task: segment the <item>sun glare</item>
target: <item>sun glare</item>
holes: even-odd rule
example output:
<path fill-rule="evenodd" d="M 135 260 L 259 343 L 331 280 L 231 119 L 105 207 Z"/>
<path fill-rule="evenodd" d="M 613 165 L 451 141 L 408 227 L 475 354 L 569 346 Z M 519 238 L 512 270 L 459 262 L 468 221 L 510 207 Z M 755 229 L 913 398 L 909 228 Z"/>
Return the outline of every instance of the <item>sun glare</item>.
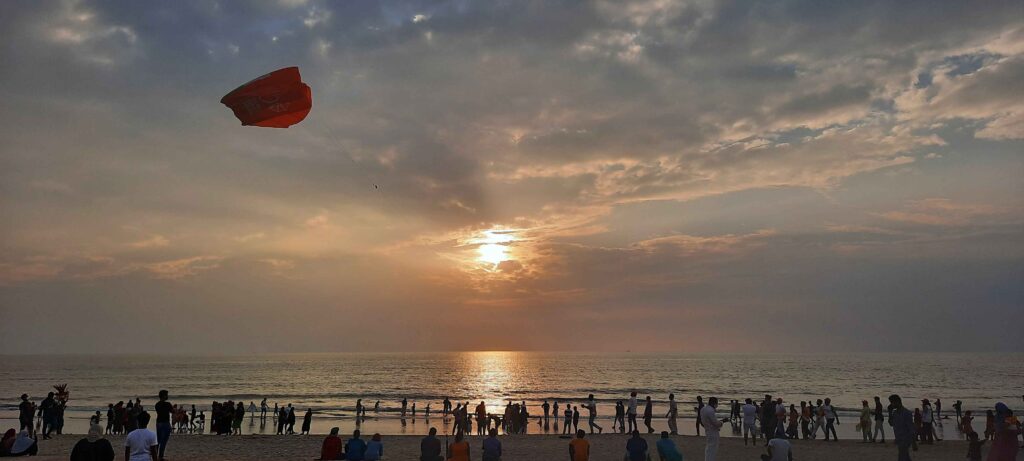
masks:
<path fill-rule="evenodd" d="M 477 262 L 493 266 L 496 266 L 502 262 L 513 259 L 510 253 L 510 245 L 516 241 L 513 231 L 503 230 L 487 230 L 481 236 L 472 241 L 480 246 L 477 247 Z"/>
<path fill-rule="evenodd" d="M 507 256 L 507 251 L 504 245 L 498 244 L 483 244 L 478 249 L 479 256 L 477 257 L 478 261 L 494 265 L 496 265 L 508 259 Z"/>

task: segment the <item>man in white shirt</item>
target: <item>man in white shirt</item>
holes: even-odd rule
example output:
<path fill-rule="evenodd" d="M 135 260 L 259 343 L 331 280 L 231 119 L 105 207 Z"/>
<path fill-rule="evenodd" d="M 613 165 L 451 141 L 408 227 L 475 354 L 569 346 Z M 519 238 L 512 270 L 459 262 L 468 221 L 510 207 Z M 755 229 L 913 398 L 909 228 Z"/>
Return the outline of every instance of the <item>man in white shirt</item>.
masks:
<path fill-rule="evenodd" d="M 157 452 L 158 442 L 156 433 L 147 429 L 148 424 L 150 417 L 146 411 L 138 415 L 138 428 L 129 433 L 125 440 L 125 461 L 157 461 Z"/>
<path fill-rule="evenodd" d="M 718 402 L 717 397 L 712 397 L 708 399 L 708 404 L 701 409 L 700 414 L 700 420 L 706 431 L 706 440 L 705 461 L 715 461 L 720 437 L 720 430 L 724 422 L 720 420 L 716 417 L 716 409 Z"/>
<path fill-rule="evenodd" d="M 783 438 L 773 438 L 768 442 L 766 455 L 762 455 L 762 461 L 792 461 L 793 459 L 790 442 Z"/>
<path fill-rule="evenodd" d="M 752 437 L 752 442 L 756 447 L 757 441 L 757 437 L 756 422 L 758 415 L 757 407 L 753 403 L 751 399 L 747 398 L 744 405 L 741 408 L 744 442 L 746 446 L 747 442 L 748 434 Z"/>
<path fill-rule="evenodd" d="M 670 431 L 670 435 L 678 435 L 677 425 L 678 407 L 676 402 L 674 398 L 674 394 L 670 393 L 669 396 L 669 410 L 665 417 L 668 419 L 668 424 Z"/>
<path fill-rule="evenodd" d="M 632 431 L 637 429 L 637 423 L 636 419 L 637 413 L 637 394 L 634 390 L 630 395 L 627 408 L 627 416 L 629 427 L 627 432 L 632 434 Z"/>

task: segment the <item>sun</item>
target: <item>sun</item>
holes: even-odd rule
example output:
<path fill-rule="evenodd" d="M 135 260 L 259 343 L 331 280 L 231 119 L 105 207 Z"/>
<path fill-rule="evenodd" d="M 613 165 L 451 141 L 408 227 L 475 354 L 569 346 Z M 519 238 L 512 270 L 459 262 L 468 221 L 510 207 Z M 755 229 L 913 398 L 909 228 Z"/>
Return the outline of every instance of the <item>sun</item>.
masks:
<path fill-rule="evenodd" d="M 470 241 L 476 245 L 477 254 L 475 260 L 479 263 L 494 267 L 498 266 L 501 262 L 514 259 L 511 253 L 511 246 L 517 239 L 513 231 L 495 229 L 482 232 L 484 234 Z"/>
<path fill-rule="evenodd" d="M 508 254 L 506 245 L 490 243 L 481 245 L 478 249 L 479 254 L 477 258 L 478 261 L 496 266 L 503 261 L 508 260 Z"/>

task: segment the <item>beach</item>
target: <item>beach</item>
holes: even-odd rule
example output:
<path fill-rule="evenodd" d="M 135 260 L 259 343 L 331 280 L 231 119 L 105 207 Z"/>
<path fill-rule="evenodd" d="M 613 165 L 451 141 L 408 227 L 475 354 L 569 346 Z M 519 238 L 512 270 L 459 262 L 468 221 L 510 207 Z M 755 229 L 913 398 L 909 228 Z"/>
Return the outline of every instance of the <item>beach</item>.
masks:
<path fill-rule="evenodd" d="M 175 461 L 194 460 L 310 460 L 318 457 L 323 436 L 216 436 L 176 435 L 171 437 L 166 453 L 167 459 Z M 872 444 L 849 440 L 833 442 L 794 440 L 794 460 L 862 461 L 896 459 L 896 446 L 890 442 L 885 444 Z M 503 460 L 559 460 L 567 458 L 568 440 L 552 435 L 514 435 L 500 437 L 504 451 Z M 621 461 L 627 436 L 619 434 L 587 435 L 592 447 L 591 461 Z M 967 449 L 966 441 L 943 441 L 930 446 L 922 445 L 912 459 L 928 461 L 964 460 Z M 385 460 L 418 460 L 420 436 L 384 436 Z M 722 438 L 717 460 L 724 461 L 756 460 L 764 450 L 760 443 L 756 446 L 744 446 L 742 439 Z M 41 442 L 38 460 L 66 460 L 73 446 L 83 436 L 63 435 Z M 704 438 L 691 436 L 673 437 L 687 460 L 703 460 Z M 119 460 L 123 455 L 123 436 L 109 436 Z M 469 437 L 474 459 L 478 459 L 482 437 Z M 646 439 L 653 451 L 658 435 L 646 435 Z M 652 451 L 652 458 L 657 460 L 657 453 Z"/>

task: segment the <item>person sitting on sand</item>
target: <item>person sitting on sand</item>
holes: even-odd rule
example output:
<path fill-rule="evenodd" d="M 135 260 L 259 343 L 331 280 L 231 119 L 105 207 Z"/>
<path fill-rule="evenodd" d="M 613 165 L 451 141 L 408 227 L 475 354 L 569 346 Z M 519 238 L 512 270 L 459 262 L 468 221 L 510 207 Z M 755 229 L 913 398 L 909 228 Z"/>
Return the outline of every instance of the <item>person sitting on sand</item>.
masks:
<path fill-rule="evenodd" d="M 38 452 L 38 445 L 37 440 L 30 435 L 28 429 L 24 429 L 19 432 L 10 448 L 8 456 L 14 457 L 25 456 L 35 456 Z"/>
<path fill-rule="evenodd" d="M 660 461 L 683 461 L 683 456 L 674 443 L 669 437 L 670 433 L 666 431 L 661 431 L 661 438 L 656 443 L 656 447 Z"/>
<path fill-rule="evenodd" d="M 500 440 L 497 439 L 497 430 L 492 428 L 489 432 L 489 436 L 482 441 L 482 457 L 483 461 L 500 461 L 502 453 L 502 446 Z"/>
<path fill-rule="evenodd" d="M 580 429 L 577 433 L 577 437 L 570 442 L 569 447 L 569 451 L 570 461 L 589 461 L 590 457 L 590 446 L 589 442 L 585 440 L 586 432 Z"/>
<path fill-rule="evenodd" d="M 441 455 L 441 441 L 436 437 L 437 429 L 433 427 L 431 427 L 427 436 L 422 439 L 420 448 L 421 454 L 419 460 L 422 461 L 442 461 L 443 459 Z"/>
<path fill-rule="evenodd" d="M 378 461 L 383 458 L 384 450 L 382 442 L 382 438 L 379 433 L 375 433 L 372 437 L 370 442 L 367 443 L 363 459 L 366 461 Z"/>
<path fill-rule="evenodd" d="M 967 436 L 969 446 L 966 459 L 970 461 L 981 461 L 982 459 L 981 451 L 982 447 L 986 441 L 985 440 L 981 440 L 976 432 L 970 432 Z"/>
<path fill-rule="evenodd" d="M 1012 416 L 1012 411 L 1002 401 L 995 405 L 995 418 L 992 440 L 994 440 L 987 456 L 988 461 L 1013 461 L 1018 459 L 1019 447 L 1017 443 L 1017 438 L 1021 431 L 1020 422 Z"/>
<path fill-rule="evenodd" d="M 91 424 L 87 436 L 76 443 L 71 452 L 70 461 L 113 461 L 115 457 L 115 453 L 109 441 L 102 437 L 103 432 L 103 428 L 98 424 Z"/>
<path fill-rule="evenodd" d="M 470 461 L 470 447 L 468 442 L 464 440 L 464 435 L 460 432 L 455 435 L 455 440 L 447 449 L 447 459 L 450 461 Z"/>
<path fill-rule="evenodd" d="M 125 457 L 126 461 L 157 461 L 158 436 L 147 428 L 150 418 L 149 412 L 141 412 L 137 418 L 137 428 L 131 431 L 125 439 Z"/>
<path fill-rule="evenodd" d="M 367 446 L 366 442 L 360 438 L 360 432 L 358 429 L 353 431 L 353 437 L 347 441 L 345 448 L 345 452 L 342 459 L 346 459 L 352 461 L 364 461 L 364 457 Z"/>
<path fill-rule="evenodd" d="M 648 445 L 645 439 L 641 438 L 638 430 L 634 429 L 631 434 L 631 438 L 627 441 L 626 448 L 626 452 L 628 461 L 648 461 Z"/>
<path fill-rule="evenodd" d="M 784 438 L 773 438 L 768 443 L 766 447 L 767 453 L 761 456 L 762 461 L 793 461 L 793 457 L 790 442 Z"/>
<path fill-rule="evenodd" d="M 332 427 L 328 436 L 324 440 L 322 444 L 320 460 L 325 460 L 323 461 L 341 459 L 341 455 L 342 441 L 339 436 L 339 427 Z"/>
<path fill-rule="evenodd" d="M 3 436 L 0 440 L 0 457 L 8 456 L 13 445 L 15 441 L 17 432 L 14 428 L 10 428 L 5 432 Z"/>

